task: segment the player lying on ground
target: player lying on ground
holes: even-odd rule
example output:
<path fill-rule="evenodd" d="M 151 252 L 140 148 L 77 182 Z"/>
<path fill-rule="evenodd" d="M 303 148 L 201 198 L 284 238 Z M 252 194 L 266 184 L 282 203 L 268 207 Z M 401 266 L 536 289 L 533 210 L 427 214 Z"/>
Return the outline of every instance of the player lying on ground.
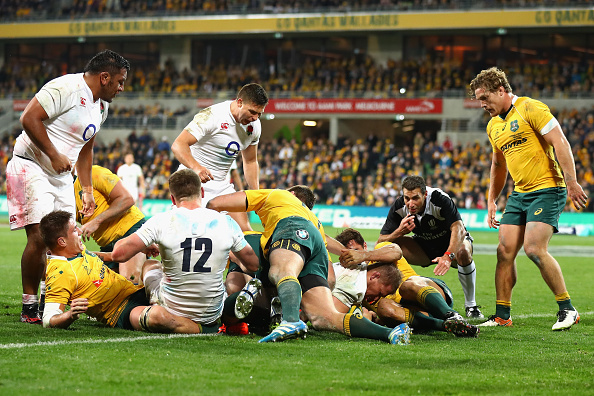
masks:
<path fill-rule="evenodd" d="M 426 331 L 430 330 L 447 331 L 461 337 L 474 337 L 478 335 L 479 330 L 476 326 L 468 324 L 453 308 L 453 297 L 451 291 L 443 281 L 417 275 L 407 262 L 398 249 L 391 262 L 396 264 L 402 275 L 398 288 L 395 292 L 381 298 L 370 299 L 374 294 L 367 292 L 365 288 L 377 288 L 374 277 L 369 273 L 375 270 L 377 264 L 372 262 L 368 265 L 364 261 L 374 260 L 370 253 L 383 249 L 394 244 L 381 243 L 376 246 L 376 250 L 370 252 L 366 250 L 367 245 L 358 231 L 351 229 L 346 229 L 335 238 L 349 248 L 342 253 L 340 259 L 342 264 L 350 266 L 359 265 L 351 269 L 341 269 L 338 264 L 334 264 L 337 277 L 336 286 L 332 293 L 338 309 L 347 309 L 351 305 L 364 303 L 367 307 L 375 312 L 380 323 L 389 326 L 394 326 L 401 323 L 407 323 L 418 331 Z"/>
<path fill-rule="evenodd" d="M 319 221 L 311 211 L 315 202 L 315 196 L 307 186 L 294 186 L 288 190 L 263 190 L 239 192 L 215 198 L 207 205 L 217 210 L 236 211 L 255 210 L 259 216 L 265 229 L 260 242 L 264 260 L 260 261 L 262 279 L 268 278 L 276 288 L 281 302 L 283 320 L 279 326 L 259 342 L 280 341 L 305 335 L 308 326 L 300 318 L 300 307 L 315 329 L 339 332 L 350 336 L 383 340 L 395 344 L 408 344 L 410 330 L 406 324 L 391 329 L 375 324 L 356 313 L 341 313 L 335 309 L 327 279 L 328 273 L 328 253 L 326 249 L 323 228 Z"/>
<path fill-rule="evenodd" d="M 86 250 L 81 238 L 81 230 L 77 226 L 71 213 L 63 211 L 54 211 L 43 217 L 40 222 L 40 231 L 44 242 L 49 249 L 46 282 L 46 305 L 43 316 L 43 327 L 67 328 L 84 313 L 108 326 L 134 330 L 143 330 L 151 332 L 176 333 L 200 333 L 200 326 L 188 319 L 171 314 L 162 307 L 150 305 L 143 288 L 132 283 L 120 275 L 110 270 L 100 258 Z M 70 305 L 70 310 L 65 311 L 66 305 Z"/>

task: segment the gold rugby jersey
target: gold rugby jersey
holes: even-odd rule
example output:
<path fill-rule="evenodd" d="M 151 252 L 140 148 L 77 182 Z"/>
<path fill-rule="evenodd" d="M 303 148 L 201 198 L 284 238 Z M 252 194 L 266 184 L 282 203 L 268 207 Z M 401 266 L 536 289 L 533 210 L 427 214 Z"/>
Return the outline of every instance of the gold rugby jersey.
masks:
<path fill-rule="evenodd" d="M 546 142 L 543 136 L 559 124 L 546 105 L 540 101 L 525 97 L 513 96 L 512 107 L 504 121 L 500 116 L 492 117 L 487 127 L 487 133 L 494 151 L 502 152 L 505 158 L 509 172 L 515 183 L 515 191 L 522 193 L 530 192 L 552 187 L 566 187 L 560 167 L 555 158 L 553 146 Z"/>
<path fill-rule="evenodd" d="M 96 209 L 90 217 L 86 216 L 83 218 L 79 211 L 82 210 L 82 187 L 78 177 L 74 184 L 77 213 L 77 221 L 83 225 L 94 219 L 110 207 L 109 196 L 115 186 L 120 180 L 117 176 L 107 169 L 97 165 L 92 166 L 92 179 L 93 193 L 96 205 Z M 120 216 L 109 220 L 102 223 L 92 236 L 99 246 L 103 247 L 121 237 L 135 224 L 145 217 L 139 208 L 134 205 Z"/>
<path fill-rule="evenodd" d="M 265 230 L 261 239 L 261 245 L 265 256 L 269 255 L 267 244 L 275 229 L 279 221 L 285 218 L 293 216 L 300 217 L 310 221 L 320 232 L 325 244 L 327 244 L 323 227 L 320 221 L 306 205 L 289 191 L 277 189 L 262 189 L 258 190 L 249 190 L 245 191 L 247 197 L 248 205 L 247 211 L 255 211 L 261 220 Z"/>
<path fill-rule="evenodd" d="M 57 303 L 67 305 L 75 298 L 87 298 L 89 303 L 86 314 L 91 317 L 95 317 L 98 321 L 112 327 L 116 324 L 122 311 L 127 304 L 129 296 L 143 287 L 134 284 L 122 276 L 109 269 L 98 256 L 86 250 L 71 259 L 60 256 L 48 256 L 46 275 L 46 303 Z"/>

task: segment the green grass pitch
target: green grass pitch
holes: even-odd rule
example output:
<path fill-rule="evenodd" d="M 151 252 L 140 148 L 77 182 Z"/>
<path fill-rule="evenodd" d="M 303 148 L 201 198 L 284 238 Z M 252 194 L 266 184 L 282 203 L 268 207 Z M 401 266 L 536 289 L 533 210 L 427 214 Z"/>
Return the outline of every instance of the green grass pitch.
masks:
<path fill-rule="evenodd" d="M 198 336 L 178 337 L 104 328 L 95 322 L 81 319 L 67 330 L 49 329 L 19 323 L 21 287 L 19 262 L 25 242 L 25 232 L 10 232 L 2 225 L 0 232 L 0 395 L 58 394 L 145 395 L 149 394 L 200 395 L 360 394 L 424 395 L 505 395 L 509 394 L 548 395 L 594 394 L 594 328 L 591 318 L 594 314 L 593 272 L 592 257 L 558 257 L 574 304 L 581 314 L 583 320 L 569 331 L 551 332 L 557 306 L 534 264 L 522 255 L 518 260 L 518 283 L 514 291 L 512 311 L 514 328 L 484 328 L 477 339 L 459 339 L 445 333 L 412 336 L 410 346 L 395 346 L 371 340 L 351 339 L 339 334 L 311 331 L 305 340 L 293 340 L 277 344 L 257 344 L 258 337 Z M 486 315 L 494 313 L 494 278 L 495 250 L 490 254 L 474 255 L 477 266 L 477 299 Z M 552 246 L 577 246 L 575 251 L 594 246 L 594 238 L 554 236 Z M 444 278 L 454 293 L 457 310 L 463 310 L 463 294 L 455 271 L 450 271 Z M 497 233 L 476 233 L 476 243 L 497 244 Z M 416 268 L 421 275 L 432 275 L 432 268 Z M 366 232 L 364 236 L 369 241 L 377 239 L 377 232 Z M 328 235 L 336 235 L 336 229 L 328 229 Z"/>

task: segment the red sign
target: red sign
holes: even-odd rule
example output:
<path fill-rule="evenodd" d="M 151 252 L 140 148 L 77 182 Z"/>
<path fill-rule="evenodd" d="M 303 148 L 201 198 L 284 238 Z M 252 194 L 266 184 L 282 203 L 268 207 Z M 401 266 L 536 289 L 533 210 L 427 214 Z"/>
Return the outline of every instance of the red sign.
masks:
<path fill-rule="evenodd" d="M 13 100 L 13 111 L 19 112 L 24 111 L 30 100 Z"/>
<path fill-rule="evenodd" d="M 371 114 L 441 114 L 443 107 L 442 99 L 299 99 L 295 100 L 287 99 L 271 99 L 265 110 L 268 113 L 353 113 L 360 114 L 364 113 Z"/>
<path fill-rule="evenodd" d="M 463 106 L 465 108 L 481 108 L 481 104 L 479 100 L 473 99 L 464 99 Z"/>

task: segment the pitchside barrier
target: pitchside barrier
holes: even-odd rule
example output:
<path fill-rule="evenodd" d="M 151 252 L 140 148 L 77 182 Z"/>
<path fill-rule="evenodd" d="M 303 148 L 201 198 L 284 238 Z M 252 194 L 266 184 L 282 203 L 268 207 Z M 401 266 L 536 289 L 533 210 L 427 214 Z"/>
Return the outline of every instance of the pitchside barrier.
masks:
<path fill-rule="evenodd" d="M 315 205 L 313 211 L 324 226 L 330 226 L 338 228 L 344 228 L 351 227 L 357 229 L 381 229 L 389 211 L 389 207 L 346 206 L 324 205 Z M 560 217 L 559 226 L 560 233 L 582 236 L 594 235 L 594 213 L 581 213 L 563 212 Z M 460 209 L 461 216 L 468 230 L 473 231 L 497 231 L 488 227 L 486 221 L 487 217 L 487 210 Z M 142 210 L 147 217 L 168 210 L 172 205 L 170 200 L 154 200 L 150 199 L 143 202 Z M 6 196 L 0 196 L 0 217 L 7 217 L 8 213 Z M 259 222 L 257 215 L 251 211 L 249 220 L 255 223 Z"/>

